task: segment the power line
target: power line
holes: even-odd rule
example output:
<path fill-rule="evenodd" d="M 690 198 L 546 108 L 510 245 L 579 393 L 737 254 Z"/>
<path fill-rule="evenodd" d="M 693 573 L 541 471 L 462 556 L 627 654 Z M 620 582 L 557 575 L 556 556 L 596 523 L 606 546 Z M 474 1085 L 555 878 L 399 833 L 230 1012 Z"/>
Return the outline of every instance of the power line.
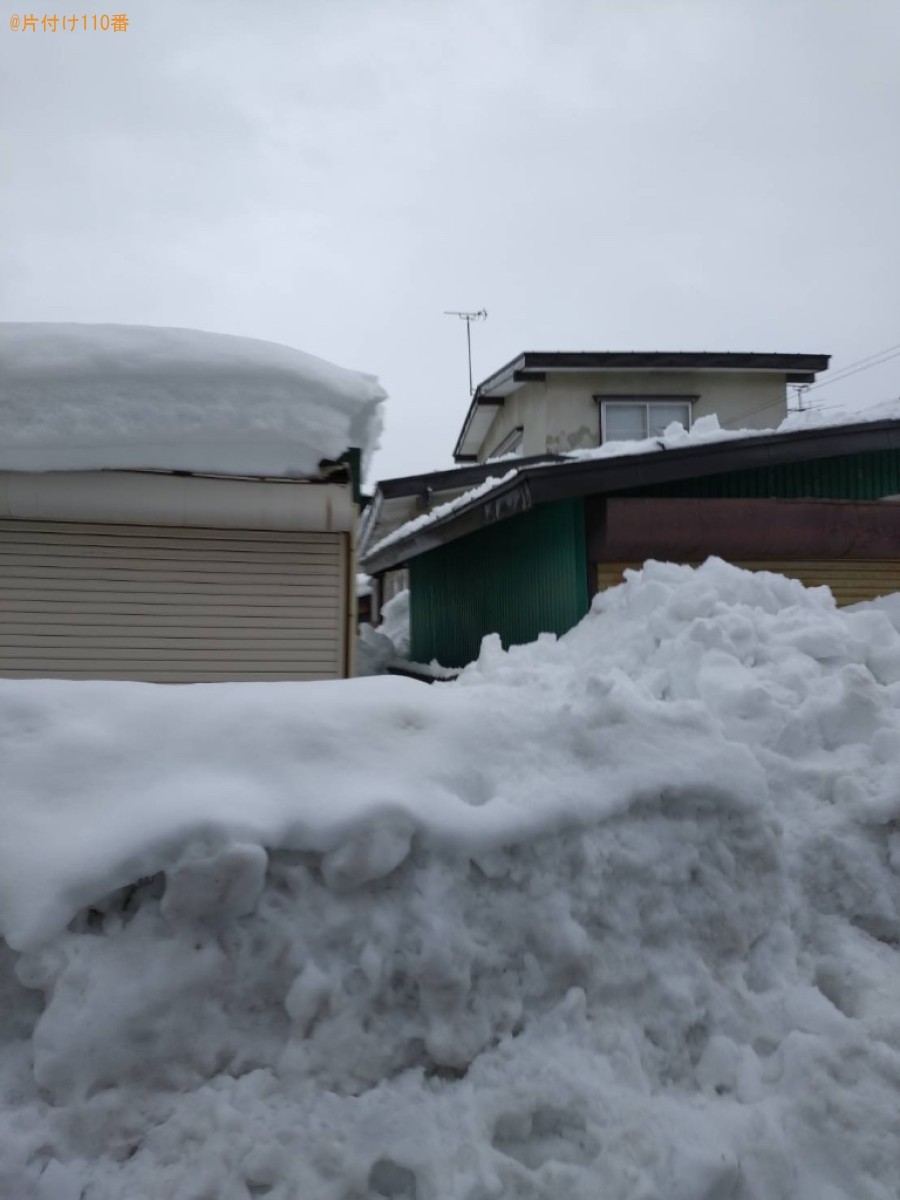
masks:
<path fill-rule="evenodd" d="M 850 364 L 836 372 L 831 377 L 827 377 L 819 382 L 811 385 L 807 390 L 809 391 L 841 381 L 863 371 L 873 368 L 900 356 L 900 343 Z"/>

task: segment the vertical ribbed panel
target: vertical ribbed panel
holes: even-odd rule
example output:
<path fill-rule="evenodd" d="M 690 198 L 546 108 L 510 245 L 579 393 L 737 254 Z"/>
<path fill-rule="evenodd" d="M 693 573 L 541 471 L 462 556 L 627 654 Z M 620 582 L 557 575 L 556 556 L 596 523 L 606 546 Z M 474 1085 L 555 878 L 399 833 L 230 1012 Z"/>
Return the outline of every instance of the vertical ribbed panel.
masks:
<path fill-rule="evenodd" d="M 583 503 L 580 499 L 547 504 L 425 553 L 410 562 L 411 614 L 411 657 L 418 662 L 437 661 L 446 666 L 463 666 L 478 656 L 481 640 L 487 633 L 499 633 L 505 646 L 533 641 L 541 632 L 566 633 L 586 612 L 589 605 L 585 543 Z"/>
<path fill-rule="evenodd" d="M 900 450 L 894 449 L 744 470 L 641 488 L 629 489 L 617 494 L 625 496 L 751 498 L 877 500 L 884 496 L 900 494 Z"/>

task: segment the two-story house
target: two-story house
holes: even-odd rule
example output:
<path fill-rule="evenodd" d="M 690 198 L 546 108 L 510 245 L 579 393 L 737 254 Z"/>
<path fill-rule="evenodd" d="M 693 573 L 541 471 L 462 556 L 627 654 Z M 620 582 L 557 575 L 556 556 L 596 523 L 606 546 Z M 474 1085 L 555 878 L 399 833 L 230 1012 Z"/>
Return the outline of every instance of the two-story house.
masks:
<path fill-rule="evenodd" d="M 715 414 L 721 426 L 730 429 L 763 429 L 776 427 L 787 414 L 787 386 L 809 384 L 828 366 L 829 356 L 802 354 L 648 352 L 524 352 L 506 364 L 476 388 L 453 453 L 456 463 L 473 463 L 512 453 L 528 456 L 585 449 L 613 440 L 639 440 L 661 434 L 673 421 L 688 429 L 699 417 Z"/>

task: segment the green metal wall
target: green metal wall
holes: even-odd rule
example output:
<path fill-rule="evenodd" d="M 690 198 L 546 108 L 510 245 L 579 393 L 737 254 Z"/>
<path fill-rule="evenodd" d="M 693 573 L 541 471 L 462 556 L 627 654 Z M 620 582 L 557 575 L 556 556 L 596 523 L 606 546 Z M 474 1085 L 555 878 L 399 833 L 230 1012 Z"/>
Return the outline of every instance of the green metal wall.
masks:
<path fill-rule="evenodd" d="M 434 659 L 448 667 L 463 666 L 478 656 L 482 636 L 499 632 L 504 646 L 532 641 L 542 632 L 565 633 L 584 615 L 589 607 L 583 501 L 579 499 L 549 503 L 418 556 L 410 562 L 411 658 L 426 664 Z"/>
<path fill-rule="evenodd" d="M 616 495 L 631 497 L 665 497 L 748 498 L 876 500 L 886 495 L 900 494 L 900 450 L 895 449 L 745 470 L 623 491 Z"/>

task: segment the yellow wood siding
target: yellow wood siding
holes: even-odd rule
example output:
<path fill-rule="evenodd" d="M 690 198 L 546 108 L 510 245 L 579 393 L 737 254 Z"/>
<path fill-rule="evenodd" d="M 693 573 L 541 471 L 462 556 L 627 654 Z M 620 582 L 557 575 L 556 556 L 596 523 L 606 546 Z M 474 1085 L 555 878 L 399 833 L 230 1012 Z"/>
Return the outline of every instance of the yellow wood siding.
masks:
<path fill-rule="evenodd" d="M 101 678 L 172 682 L 337 678 L 347 673 L 350 555 L 349 534 L 235 530 L 0 520 L 0 676 L 14 677 Z"/>
<path fill-rule="evenodd" d="M 859 560 L 843 559 L 810 561 L 743 561 L 733 564 L 744 569 L 770 571 L 800 580 L 807 586 L 828 586 L 832 591 L 838 604 L 842 606 L 856 603 L 900 590 L 900 560 Z M 638 569 L 643 565 L 638 562 L 605 562 L 597 565 L 597 588 L 603 590 L 621 583 L 625 569 Z"/>

